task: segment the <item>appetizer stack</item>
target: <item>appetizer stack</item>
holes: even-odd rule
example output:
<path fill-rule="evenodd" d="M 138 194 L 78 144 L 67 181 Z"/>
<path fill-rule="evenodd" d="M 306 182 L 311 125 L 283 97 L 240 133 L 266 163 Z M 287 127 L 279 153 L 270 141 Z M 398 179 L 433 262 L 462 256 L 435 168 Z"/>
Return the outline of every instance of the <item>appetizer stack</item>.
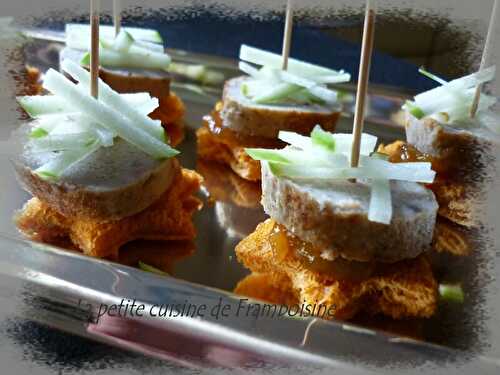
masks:
<path fill-rule="evenodd" d="M 441 86 L 416 96 L 404 105 L 407 140 L 377 147 L 377 137 L 363 132 L 364 111 L 373 43 L 375 14 L 368 0 L 367 4 L 353 134 L 333 134 L 341 111 L 342 95 L 327 85 L 350 81 L 350 74 L 290 58 L 291 10 L 289 3 L 282 56 L 242 44 L 239 68 L 247 75 L 226 81 L 222 98 L 197 132 L 198 169 L 205 178 L 205 186 L 216 205 L 216 213 L 222 227 L 243 239 L 236 247 L 236 256 L 252 273 L 235 288 L 237 293 L 298 306 L 303 317 L 313 315 L 328 319 L 351 319 L 359 312 L 381 314 L 397 319 L 430 317 L 435 313 L 439 288 L 426 252 L 430 249 L 467 256 L 473 247 L 463 226 L 477 225 L 473 208 L 480 196 L 490 163 L 487 151 L 500 146 L 500 118 L 490 110 L 497 100 L 480 92 L 481 86 L 494 78 L 494 67 L 448 82 L 422 69 L 423 73 Z M 43 87 L 50 95 L 21 96 L 17 100 L 33 121 L 26 125 L 26 146 L 15 167 L 20 184 L 33 196 L 14 218 L 19 229 L 34 240 L 55 244 L 68 242 L 90 256 L 118 259 L 120 247 L 136 239 L 179 240 L 179 258 L 191 253 L 195 229 L 191 217 L 202 205 L 196 195 L 203 178 L 195 172 L 183 168 L 175 157 L 179 152 L 172 148 L 182 140 L 184 105 L 170 89 L 169 58 L 159 33 L 151 29 L 121 28 L 116 17 L 114 26 L 98 27 L 98 14 L 92 14 L 92 26 L 72 24 L 66 26 L 66 46 L 60 54 L 60 72 L 51 69 L 44 74 Z M 141 252 L 132 244 L 128 257 L 122 255 L 122 262 L 135 265 Z M 172 265 L 165 260 L 145 269 L 168 269 Z M 40 94 L 41 88 L 33 85 L 33 94 Z M 37 72 L 30 72 L 34 82 L 38 80 Z"/>
<path fill-rule="evenodd" d="M 71 80 L 51 68 L 44 76 L 43 87 L 53 95 L 22 97 L 18 100 L 34 121 L 29 124 L 28 141 L 22 156 L 15 164 L 21 186 L 34 196 L 17 215 L 16 221 L 19 228 L 30 237 L 46 242 L 57 242 L 62 238 L 67 238 L 87 255 L 116 258 L 121 245 L 138 238 L 167 240 L 192 239 L 196 232 L 190 217 L 202 204 L 193 194 L 199 190 L 201 177 L 194 172 L 181 168 L 175 157 L 179 152 L 169 146 L 167 136 L 160 122 L 146 116 L 158 106 L 158 100 L 147 93 L 119 94 L 100 79 L 97 86 L 99 94 L 98 99 L 88 93 L 91 86 L 91 74 L 70 60 L 64 60 L 60 67 Z"/>
<path fill-rule="evenodd" d="M 114 26 L 101 26 L 99 32 L 100 62 L 99 77 L 112 88 L 119 93 L 133 93 L 146 92 L 159 100 L 159 104 L 149 115 L 154 119 L 161 120 L 175 147 L 183 138 L 183 118 L 185 109 L 181 100 L 170 89 L 170 75 L 167 70 L 171 62 L 170 56 L 164 51 L 163 40 L 160 34 L 154 30 L 130 27 L 121 27 L 119 33 Z M 66 47 L 60 52 L 60 63 L 69 60 L 88 68 L 90 67 L 90 25 L 78 24 L 66 24 Z"/>
<path fill-rule="evenodd" d="M 389 153 L 393 161 L 430 161 L 437 173 L 436 181 L 429 187 L 435 192 L 439 205 L 439 214 L 453 222 L 470 227 L 480 224 L 476 214 L 478 205 L 484 195 L 482 189 L 493 164 L 490 156 L 500 145 L 500 117 L 489 109 L 496 103 L 496 98 L 484 94 L 480 95 L 477 109 L 472 116 L 471 109 L 474 99 L 476 87 L 494 79 L 495 67 L 490 67 L 476 73 L 448 82 L 421 69 L 422 73 L 439 83 L 439 87 L 415 96 L 414 101 L 408 101 L 404 107 L 407 116 L 406 127 L 407 143 L 398 143 L 386 146 L 385 152 Z"/>
<path fill-rule="evenodd" d="M 260 224 L 254 232 L 237 246 L 236 253 L 242 263 L 255 273 L 264 274 L 276 285 L 295 293 L 296 303 L 323 305 L 334 312 L 327 318 L 348 319 L 360 310 L 372 313 L 382 313 L 394 318 L 429 317 L 435 310 L 437 299 L 437 286 L 429 263 L 422 254 L 429 249 L 432 239 L 438 206 L 432 192 L 419 184 L 432 182 L 435 174 L 428 163 L 391 163 L 381 155 L 374 152 L 376 137 L 364 134 L 361 143 L 360 167 L 350 167 L 349 156 L 353 135 L 325 133 L 318 125 L 308 137 L 289 132 L 280 132 L 279 138 L 291 145 L 281 150 L 247 149 L 248 154 L 262 163 L 262 203 L 265 211 L 271 218 Z"/>
<path fill-rule="evenodd" d="M 346 82 L 350 80 L 350 75 L 342 71 L 337 71 L 293 59 L 287 59 L 287 70 L 281 70 L 282 56 L 242 44 L 240 52 L 240 69 L 249 75 L 230 79 L 225 83 L 222 101 L 218 102 L 210 115 L 205 116 L 203 126 L 197 132 L 199 158 L 218 162 L 228 165 L 242 178 L 253 181 L 260 181 L 260 164 L 246 154 L 244 148 L 249 147 L 278 148 L 285 145 L 277 137 L 280 130 L 294 131 L 303 134 L 308 134 L 316 124 L 321 124 L 325 129 L 334 130 L 341 108 L 341 98 L 339 93 L 326 87 L 327 84 Z"/>
<path fill-rule="evenodd" d="M 377 138 L 368 134 L 363 134 L 364 110 L 373 44 L 375 13 L 367 2 L 353 134 L 333 134 L 316 125 L 308 137 L 294 132 L 280 131 L 278 138 L 289 145 L 279 150 L 246 148 L 247 155 L 261 162 L 262 184 L 262 205 L 270 218 L 257 226 L 256 230 L 236 246 L 236 253 L 239 260 L 254 273 L 236 287 L 236 292 L 247 292 L 251 284 L 272 285 L 271 292 L 284 291 L 287 303 L 296 306 L 301 316 L 317 316 L 328 319 L 350 319 L 360 311 L 372 314 L 380 313 L 397 319 L 432 316 L 436 308 L 438 287 L 429 262 L 424 254 L 431 246 L 438 208 L 434 193 L 420 184 L 433 182 L 435 175 L 429 162 L 392 164 L 386 155 L 375 152 Z"/>

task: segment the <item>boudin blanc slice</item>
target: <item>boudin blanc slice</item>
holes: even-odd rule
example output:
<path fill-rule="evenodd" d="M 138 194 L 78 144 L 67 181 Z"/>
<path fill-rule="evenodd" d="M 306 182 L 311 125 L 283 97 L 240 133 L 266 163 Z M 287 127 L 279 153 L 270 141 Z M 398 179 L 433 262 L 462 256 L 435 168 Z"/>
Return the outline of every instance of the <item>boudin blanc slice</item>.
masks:
<path fill-rule="evenodd" d="M 440 123 L 435 118 L 427 117 L 420 120 L 407 112 L 406 127 L 407 142 L 418 150 L 431 156 L 437 160 L 438 174 L 442 168 L 448 178 L 459 179 L 464 181 L 477 179 L 477 176 L 484 173 L 481 169 L 489 163 L 487 156 L 500 146 L 500 135 L 493 132 L 484 126 L 478 126 L 477 120 L 473 120 L 461 127 L 456 127 Z"/>
<path fill-rule="evenodd" d="M 430 155 L 433 159 L 433 168 L 437 173 L 437 178 L 430 188 L 435 192 L 439 205 L 439 214 L 454 222 L 468 227 L 478 225 L 481 221 L 480 214 L 476 208 L 484 201 L 484 190 L 488 186 L 484 183 L 494 171 L 494 158 L 500 147 L 500 135 L 490 130 L 481 124 L 477 118 L 459 127 L 441 123 L 434 118 L 428 117 L 419 120 L 411 114 L 406 113 L 406 130 L 407 142 L 421 152 Z"/>
<path fill-rule="evenodd" d="M 258 136 L 268 138 L 277 138 L 279 131 L 284 130 L 296 132 L 303 134 L 309 134 L 316 124 L 320 124 L 323 129 L 333 131 L 340 114 L 340 107 L 334 107 L 326 105 L 312 104 L 311 105 L 275 104 L 270 105 L 257 104 L 253 102 L 243 94 L 241 86 L 247 80 L 251 77 L 238 77 L 226 81 L 223 93 L 223 106 L 220 114 L 224 126 L 239 133 L 254 136 Z"/>
<path fill-rule="evenodd" d="M 19 160 L 14 161 L 17 177 L 23 188 L 65 216 L 102 221 L 116 220 L 138 213 L 151 205 L 168 189 L 180 169 L 177 159 L 156 160 L 134 146 L 120 139 L 116 139 L 113 146 L 100 148 L 85 159 L 68 168 L 57 181 L 43 179 L 33 171 L 49 160 L 51 156 L 44 153 L 38 153 L 26 148 Z"/>
<path fill-rule="evenodd" d="M 262 203 L 266 213 L 302 240 L 313 244 L 317 247 L 332 251 L 335 256 L 341 256 L 346 259 L 360 261 L 394 262 L 415 257 L 427 250 L 431 244 L 438 206 L 433 192 L 414 182 L 391 181 L 393 212 L 391 224 L 387 225 L 369 221 L 368 216 L 370 197 L 370 185 L 361 181 L 353 182 L 342 180 L 333 182 L 317 181 L 295 181 L 287 178 L 273 176 L 267 163 L 262 162 Z"/>
<path fill-rule="evenodd" d="M 170 84 L 171 78 L 168 72 L 160 70 L 129 68 L 109 68 L 101 66 L 99 70 L 99 77 L 117 92 L 122 93 L 130 93 L 147 92 L 152 96 L 158 98 L 167 97 L 170 92 Z M 59 57 L 61 62 L 67 59 L 79 64 L 86 52 L 78 50 L 67 48 L 61 50 Z"/>

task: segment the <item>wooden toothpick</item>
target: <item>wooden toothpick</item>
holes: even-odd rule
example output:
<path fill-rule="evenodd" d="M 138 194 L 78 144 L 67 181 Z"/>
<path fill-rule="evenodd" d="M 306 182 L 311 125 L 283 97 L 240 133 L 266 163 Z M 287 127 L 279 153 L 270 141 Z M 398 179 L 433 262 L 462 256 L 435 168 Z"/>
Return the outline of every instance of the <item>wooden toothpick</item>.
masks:
<path fill-rule="evenodd" d="M 286 16 L 284 34 L 283 40 L 282 53 L 282 60 L 283 58 L 282 67 L 283 70 L 287 70 L 288 66 L 288 61 L 290 50 L 292 33 L 293 25 L 293 17 L 292 0 L 287 0 Z"/>
<path fill-rule="evenodd" d="M 365 105 L 371 62 L 371 58 L 373 49 L 375 20 L 375 11 L 371 5 L 371 1 L 367 0 L 361 54 L 357 90 L 353 130 L 353 140 L 351 154 L 351 167 L 358 167 L 360 155 L 360 146 L 363 130 L 365 111 Z"/>
<path fill-rule="evenodd" d="M 490 52 L 492 40 L 493 35 L 496 24 L 496 19 L 498 11 L 498 0 L 494 0 L 494 2 L 486 39 L 484 47 L 479 70 L 485 69 L 490 59 Z M 478 109 L 480 97 L 483 85 L 482 83 L 476 87 L 475 95 L 471 106 L 470 113 L 470 117 L 474 118 Z"/>
<path fill-rule="evenodd" d="M 99 64 L 99 20 L 100 4 L 100 0 L 91 0 L 90 7 L 91 38 L 90 65 L 91 83 L 90 88 L 91 94 L 94 98 L 98 98 L 98 86 Z"/>
<path fill-rule="evenodd" d="M 121 0 L 113 0 L 113 19 L 115 31 L 115 35 L 116 37 L 119 33 L 121 29 L 121 4 Z"/>

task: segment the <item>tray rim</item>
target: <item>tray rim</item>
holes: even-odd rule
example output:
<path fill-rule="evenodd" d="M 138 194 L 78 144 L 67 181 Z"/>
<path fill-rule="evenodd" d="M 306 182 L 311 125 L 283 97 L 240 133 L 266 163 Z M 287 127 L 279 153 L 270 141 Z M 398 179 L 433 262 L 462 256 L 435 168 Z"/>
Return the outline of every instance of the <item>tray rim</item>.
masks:
<path fill-rule="evenodd" d="M 0 263 L 6 257 L 17 261 L 20 267 L 22 263 L 20 254 L 27 255 L 24 251 L 28 248 L 34 251 L 33 247 L 42 247 L 42 251 L 55 256 L 59 259 L 76 259 L 87 264 L 101 265 L 108 269 L 120 270 L 143 279 L 152 281 L 158 279 L 172 287 L 178 284 L 186 285 L 201 292 L 233 298 L 237 296 L 233 293 L 201 284 L 197 284 L 184 280 L 170 278 L 166 280 L 158 276 L 149 274 L 135 268 L 117 264 L 106 260 L 92 258 L 76 253 L 72 253 L 56 247 L 35 242 L 11 237 L 11 236 L 0 231 L 0 247 L 6 247 L 5 254 L 0 254 Z M 462 352 L 447 347 L 425 342 L 417 342 L 413 340 L 402 339 L 397 336 L 378 332 L 374 335 L 365 328 L 358 327 L 356 331 L 351 329 L 352 335 L 368 335 L 380 338 L 387 344 L 394 345 L 394 339 L 398 339 L 400 344 L 410 343 L 419 347 L 423 347 L 444 355 L 463 356 Z M 86 335 L 95 340 L 104 342 L 127 349 L 131 349 L 124 343 L 120 343 L 90 334 L 85 329 L 79 330 L 75 328 L 59 326 L 48 320 L 41 319 L 41 323 L 54 326 L 58 329 L 65 330 L 80 335 Z M 60 291 L 67 281 L 61 274 L 57 279 L 60 285 L 51 285 L 42 279 L 26 275 L 18 279 L 47 287 L 55 292 Z M 329 365 L 334 367 L 339 366 L 348 372 L 353 369 L 349 367 L 343 368 L 339 362 L 335 360 L 334 353 L 330 353 L 332 357 L 327 357 L 326 363 L 311 356 L 311 363 Z M 321 325 L 329 328 L 333 332 L 345 329 L 345 323 L 322 321 Z M 500 368 L 499 360 L 483 357 L 476 357 L 479 364 L 493 364 Z M 233 60 L 220 57 L 215 58 L 222 60 L 227 60 L 228 67 L 236 66 Z M 169 50 L 175 55 L 183 56 L 184 52 L 177 50 Z M 31 272 L 42 274 L 41 270 L 32 265 Z M 214 58 L 214 56 L 198 54 L 201 58 Z M 104 293 L 106 298 L 112 298 L 119 297 Z M 9 275 L 9 272 L 0 271 L 0 275 Z M 382 87 L 380 92 L 391 89 Z M 298 321 L 291 318 L 284 318 L 291 321 Z M 351 324 L 346 324 L 353 327 L 358 326 Z M 143 354 L 152 355 L 139 350 Z M 249 349 L 252 346 L 249 340 Z M 293 347 L 289 344 L 284 347 Z M 313 320 L 309 318 L 309 323 Z"/>

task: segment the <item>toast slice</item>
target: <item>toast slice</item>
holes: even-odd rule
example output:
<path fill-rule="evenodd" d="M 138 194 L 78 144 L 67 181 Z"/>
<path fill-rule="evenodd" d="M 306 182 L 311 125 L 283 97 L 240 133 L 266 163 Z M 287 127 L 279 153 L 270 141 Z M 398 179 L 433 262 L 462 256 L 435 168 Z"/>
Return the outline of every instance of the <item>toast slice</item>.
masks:
<path fill-rule="evenodd" d="M 239 282 L 234 290 L 234 293 L 254 299 L 259 300 L 277 305 L 285 305 L 289 307 L 300 305 L 299 297 L 294 292 L 289 278 L 276 278 L 274 274 L 267 274 L 251 273 Z M 423 319 L 401 319 L 397 320 L 381 315 L 369 315 L 360 313 L 348 321 L 354 324 L 364 327 L 400 336 L 412 338 L 418 340 L 424 340 L 423 323 Z"/>
<path fill-rule="evenodd" d="M 440 254 L 450 254 L 454 256 L 461 257 L 471 255 L 474 250 L 481 248 L 481 231 L 476 228 L 470 228 L 459 225 L 445 218 L 438 218 L 434 234 L 433 245 L 432 247 L 435 253 Z"/>
<path fill-rule="evenodd" d="M 192 214 L 201 208 L 202 203 L 194 194 L 199 190 L 202 179 L 196 172 L 181 168 L 177 173 L 171 186 L 161 197 L 150 206 L 134 215 L 117 220 L 104 222 L 92 219 L 84 219 L 63 215 L 38 198 L 33 198 L 29 200 L 15 218 L 15 222 L 20 230 L 33 239 L 42 242 L 59 244 L 63 238 L 69 238 L 73 244 L 87 255 L 103 258 L 118 258 L 120 246 L 137 239 L 160 240 L 192 240 L 195 235 L 195 230 L 192 220 Z"/>
<path fill-rule="evenodd" d="M 184 131 L 185 127 L 184 122 L 185 107 L 182 101 L 172 90 L 169 95 L 159 98 L 159 106 L 149 115 L 152 119 L 161 121 L 163 127 L 169 138 L 170 145 L 174 147 L 181 143 L 184 138 Z"/>
<path fill-rule="evenodd" d="M 327 306 L 333 306 L 333 319 L 350 319 L 357 313 L 362 311 L 371 314 L 382 314 L 397 319 L 416 317 L 429 317 L 434 314 L 437 302 L 437 283 L 433 275 L 429 262 L 422 256 L 415 259 L 407 260 L 392 264 L 381 264 L 373 275 L 362 281 L 333 281 L 328 275 L 312 271 L 296 258 L 293 252 L 289 252 L 277 260 L 276 255 L 280 250 L 276 248 L 276 242 L 270 241 L 270 237 L 276 230 L 276 221 L 269 219 L 259 225 L 253 233 L 239 243 L 236 248 L 238 260 L 253 272 L 264 274 L 270 274 L 278 280 L 284 280 L 289 279 L 292 288 L 297 295 L 299 301 L 311 304 L 323 304 Z M 239 291 L 245 290 L 240 286 Z"/>
<path fill-rule="evenodd" d="M 252 273 L 241 280 L 240 280 L 234 290 L 234 293 L 251 298 L 279 305 L 285 305 L 290 306 L 299 303 L 299 297 L 293 288 L 289 278 L 281 275 L 269 273 Z"/>

